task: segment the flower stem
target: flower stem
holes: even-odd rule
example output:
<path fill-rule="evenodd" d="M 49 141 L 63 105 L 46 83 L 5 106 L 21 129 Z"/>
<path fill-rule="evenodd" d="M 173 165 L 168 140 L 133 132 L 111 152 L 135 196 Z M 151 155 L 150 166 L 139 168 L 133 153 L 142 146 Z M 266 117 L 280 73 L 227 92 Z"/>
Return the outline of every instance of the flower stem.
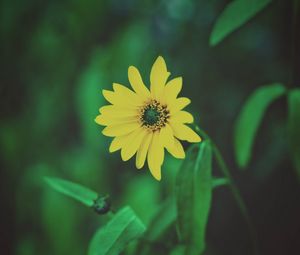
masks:
<path fill-rule="evenodd" d="M 196 125 L 195 124 L 195 129 L 197 133 L 205 139 L 210 140 L 212 145 L 214 154 L 221 171 L 222 171 L 223 175 L 227 178 L 229 183 L 228 184 L 232 193 L 233 196 L 240 210 L 242 215 L 245 220 L 249 230 L 249 234 L 251 235 L 253 242 L 253 246 L 254 254 L 258 254 L 258 245 L 256 232 L 251 219 L 250 217 L 245 203 L 238 188 L 235 183 L 228 167 L 226 164 L 224 159 L 219 149 L 206 132 L 202 130 Z"/>

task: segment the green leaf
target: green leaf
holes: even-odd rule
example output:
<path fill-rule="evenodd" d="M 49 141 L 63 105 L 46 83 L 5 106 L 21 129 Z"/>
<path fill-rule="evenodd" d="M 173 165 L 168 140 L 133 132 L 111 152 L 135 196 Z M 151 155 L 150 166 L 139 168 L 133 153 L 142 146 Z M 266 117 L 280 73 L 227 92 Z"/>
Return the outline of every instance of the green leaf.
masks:
<path fill-rule="evenodd" d="M 213 28 L 212 32 L 210 36 L 210 46 L 214 46 L 221 42 L 222 40 L 232 32 L 244 24 L 269 4 L 272 0 L 234 0 L 226 6 L 218 18 Z"/>
<path fill-rule="evenodd" d="M 230 180 L 229 182 L 228 178 L 213 178 L 212 181 L 212 187 L 213 189 L 221 186 L 230 184 Z"/>
<path fill-rule="evenodd" d="M 268 106 L 275 100 L 281 96 L 285 93 L 285 88 L 282 84 L 274 83 L 274 84 L 263 86 L 255 90 L 250 96 L 242 108 L 236 121 L 234 131 L 234 145 L 235 155 L 238 165 L 242 168 L 246 167 L 250 159 L 251 155 L 252 148 L 256 133 Z"/>
<path fill-rule="evenodd" d="M 176 201 L 173 199 L 169 199 L 164 203 L 155 215 L 151 221 L 144 235 L 144 238 L 149 241 L 155 241 L 175 222 L 177 215 Z"/>
<path fill-rule="evenodd" d="M 51 187 L 55 190 L 67 196 L 71 197 L 89 207 L 93 206 L 94 202 L 98 197 L 98 194 L 94 191 L 75 183 L 58 178 L 56 178 L 44 177 L 44 179 L 48 184 Z"/>
<path fill-rule="evenodd" d="M 288 121 L 289 135 L 291 151 L 295 167 L 300 179 L 300 89 L 294 89 L 288 93 Z"/>
<path fill-rule="evenodd" d="M 176 183 L 176 190 L 178 217 L 178 229 L 182 243 L 186 246 L 185 255 L 199 255 L 205 250 L 205 237 L 206 227 L 211 206 L 212 190 L 212 150 L 210 142 L 207 140 L 199 144 L 192 146 L 187 153 L 187 156 L 178 172 Z"/>
<path fill-rule="evenodd" d="M 179 245 L 173 249 L 170 254 L 171 255 L 184 255 L 186 248 L 186 247 L 182 245 Z"/>
<path fill-rule="evenodd" d="M 145 226 L 132 210 L 130 207 L 125 207 L 116 214 L 104 227 L 99 229 L 95 234 L 90 243 L 88 255 L 115 255 L 119 254 L 126 246 L 129 242 L 140 237 L 145 231 Z"/>
<path fill-rule="evenodd" d="M 135 254 L 142 255 L 159 254 L 158 249 L 163 253 L 165 252 L 165 245 L 167 242 L 170 246 L 170 231 L 174 232 L 174 224 L 176 220 L 177 214 L 176 202 L 174 198 L 175 197 L 171 197 L 162 204 L 152 218 L 143 236 L 143 240 L 138 243 Z"/>

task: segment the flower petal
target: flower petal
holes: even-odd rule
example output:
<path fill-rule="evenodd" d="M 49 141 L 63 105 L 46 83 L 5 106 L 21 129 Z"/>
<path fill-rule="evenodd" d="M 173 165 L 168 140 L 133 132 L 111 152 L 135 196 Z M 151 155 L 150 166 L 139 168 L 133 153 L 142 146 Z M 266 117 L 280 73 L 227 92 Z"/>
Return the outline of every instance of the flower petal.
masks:
<path fill-rule="evenodd" d="M 144 128 L 139 128 L 133 132 L 128 136 L 127 143 L 122 147 L 121 154 L 122 160 L 125 161 L 129 160 L 137 151 L 143 139 L 147 133 L 147 130 Z"/>
<path fill-rule="evenodd" d="M 140 124 L 137 122 L 131 122 L 133 123 L 118 124 L 105 127 L 102 131 L 103 134 L 110 137 L 119 136 L 121 136 L 129 133 L 139 128 L 140 128 Z"/>
<path fill-rule="evenodd" d="M 193 118 L 192 114 L 188 113 L 190 112 L 182 111 L 180 111 L 178 112 L 173 115 L 171 115 L 171 121 L 173 122 L 188 123 L 192 123 L 194 122 L 194 118 Z"/>
<path fill-rule="evenodd" d="M 105 126 L 120 124 L 123 124 L 132 122 L 136 122 L 137 118 L 136 116 L 126 117 L 113 117 L 107 114 L 100 114 L 102 115 L 98 115 L 95 119 L 95 122 L 100 125 Z"/>
<path fill-rule="evenodd" d="M 141 169 L 144 165 L 147 154 L 149 147 L 150 143 L 152 139 L 153 134 L 152 133 L 148 133 L 144 138 L 144 139 L 141 143 L 139 148 L 138 149 L 136 157 L 136 165 L 137 169 Z"/>
<path fill-rule="evenodd" d="M 200 136 L 192 130 L 192 129 L 185 125 L 180 123 L 172 122 L 170 123 L 176 137 L 181 140 L 185 140 L 189 142 L 200 142 L 201 140 Z"/>
<path fill-rule="evenodd" d="M 182 77 L 178 77 L 169 81 L 166 85 L 164 89 L 164 99 L 165 103 L 169 103 L 176 99 L 178 95 L 182 88 Z"/>
<path fill-rule="evenodd" d="M 152 140 L 150 144 L 147 160 L 148 162 L 149 169 L 151 173 L 156 180 L 161 180 L 161 166 L 163 162 L 164 156 L 164 149 L 159 139 L 159 133 L 157 132 L 156 131 L 153 135 Z"/>
<path fill-rule="evenodd" d="M 108 119 L 106 118 L 102 115 L 98 115 L 95 119 L 95 122 L 100 125 L 107 126 L 108 124 Z"/>
<path fill-rule="evenodd" d="M 131 133 L 121 136 L 118 136 L 113 139 L 110 145 L 109 150 L 110 153 L 114 152 L 122 148 L 127 141 L 128 143 L 128 137 Z"/>
<path fill-rule="evenodd" d="M 189 98 L 183 97 L 179 97 L 181 98 L 178 98 L 174 100 L 170 103 L 169 103 L 168 107 L 171 113 L 171 114 L 175 114 L 177 112 L 181 110 L 191 103 L 191 100 Z"/>
<path fill-rule="evenodd" d="M 113 105 L 107 105 L 100 108 L 99 111 L 101 114 L 109 116 L 113 118 L 119 117 L 123 118 L 126 117 L 130 117 L 137 116 L 139 112 L 138 109 L 139 108 L 135 109 L 124 108 L 119 106 Z"/>
<path fill-rule="evenodd" d="M 140 97 L 135 93 L 131 90 L 125 86 L 117 83 L 113 83 L 113 88 L 115 92 L 116 93 L 122 95 L 122 97 L 126 99 L 126 102 L 131 102 L 129 103 L 134 104 L 137 106 L 143 105 L 144 99 Z"/>
<path fill-rule="evenodd" d="M 113 105 L 119 106 L 131 109 L 132 108 L 137 108 L 139 107 L 139 103 L 135 100 L 130 100 L 131 96 L 126 96 L 120 92 L 116 92 L 107 90 L 102 90 L 102 93 L 104 97 L 107 101 Z"/>
<path fill-rule="evenodd" d="M 129 81 L 132 87 L 136 93 L 140 96 L 145 98 L 146 99 L 150 97 L 150 93 L 146 86 L 144 84 L 140 74 L 137 68 L 133 66 L 130 66 L 128 69 L 128 75 Z"/>
<path fill-rule="evenodd" d="M 115 101 L 114 95 L 115 93 L 113 91 L 105 90 L 103 88 L 102 93 L 104 97 L 109 103 L 114 104 L 116 100 Z"/>
<path fill-rule="evenodd" d="M 164 87 L 168 78 L 170 74 L 167 70 L 166 64 L 164 60 L 161 56 L 159 56 L 154 63 L 151 70 L 150 77 L 150 87 L 151 93 L 154 98 L 159 100 L 161 96 L 163 93 Z"/>
<path fill-rule="evenodd" d="M 160 135 L 159 133 L 161 144 L 165 147 L 173 147 L 174 145 L 174 140 L 173 131 L 169 125 L 167 124 L 160 130 Z"/>
<path fill-rule="evenodd" d="M 175 138 L 174 139 L 174 143 L 172 147 L 166 147 L 167 151 L 171 154 L 176 158 L 182 159 L 185 158 L 185 152 L 181 143 Z"/>

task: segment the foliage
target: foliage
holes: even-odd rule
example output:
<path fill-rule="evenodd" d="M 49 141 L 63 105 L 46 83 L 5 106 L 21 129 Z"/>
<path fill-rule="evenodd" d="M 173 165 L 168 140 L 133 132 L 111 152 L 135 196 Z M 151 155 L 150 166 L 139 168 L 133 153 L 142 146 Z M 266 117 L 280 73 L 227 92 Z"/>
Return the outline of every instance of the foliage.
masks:
<path fill-rule="evenodd" d="M 234 146 L 235 154 L 237 161 L 238 165 L 243 168 L 247 165 L 250 159 L 253 143 L 256 136 L 257 130 L 269 105 L 274 101 L 285 93 L 285 87 L 281 84 L 272 84 L 270 85 L 262 86 L 253 92 L 244 104 L 236 121 L 234 133 Z"/>
<path fill-rule="evenodd" d="M 185 255 L 192 255 L 201 254 L 205 248 L 205 239 L 206 227 L 211 206 L 212 192 L 212 150 L 209 141 L 204 141 L 198 146 L 191 147 L 185 160 L 178 174 L 177 181 L 177 189 L 176 193 L 178 213 L 178 223 L 180 238 L 185 245 L 186 248 Z"/>
<path fill-rule="evenodd" d="M 3 0 L 0 4 L 1 66 L 0 109 L 1 191 L 2 210 L 6 216 L 1 221 L 2 231 L 1 254 L 29 255 L 102 254 L 148 255 L 223 254 L 252 254 L 252 246 L 256 246 L 255 227 L 258 237 L 260 254 L 300 254 L 296 236 L 299 228 L 299 178 L 300 174 L 299 121 L 300 112 L 299 79 L 299 1 L 242 0 L 222 1 L 204 1 L 92 0 L 47 1 L 41 3 L 32 0 L 20 1 Z M 158 55 L 164 56 L 173 74 L 183 73 L 183 93 L 193 101 L 188 110 L 195 116 L 195 129 L 205 141 L 190 148 L 185 143 L 186 160 L 177 160 L 167 155 L 162 169 L 163 181 L 158 184 L 146 174 L 147 166 L 140 171 L 135 170 L 132 162 L 121 162 L 117 155 L 109 154 L 108 147 L 111 139 L 104 137 L 94 120 L 100 106 L 105 103 L 100 90 L 110 88 L 113 81 L 128 85 L 127 68 L 131 65 L 137 66 L 143 77 L 149 77 L 150 66 Z M 201 130 L 207 130 L 213 140 Z M 247 167 L 249 171 L 237 171 Z M 243 217 L 248 225 L 241 223 Z"/>
<path fill-rule="evenodd" d="M 288 97 L 288 124 L 290 139 L 291 152 L 294 163 L 299 177 L 300 177 L 300 136 L 299 132 L 300 128 L 300 89 L 294 89 L 289 92 Z"/>
<path fill-rule="evenodd" d="M 210 40 L 210 46 L 214 46 L 221 42 L 225 37 L 248 21 L 271 2 L 271 0 L 232 0 L 225 8 L 220 15 L 217 20 L 211 33 Z"/>
<path fill-rule="evenodd" d="M 64 180 L 57 178 L 55 178 L 45 177 L 45 181 L 54 189 L 63 194 L 71 197 L 79 201 L 87 206 L 91 207 L 94 203 L 98 196 L 96 192 L 89 189 L 80 185 Z"/>
<path fill-rule="evenodd" d="M 118 212 L 104 227 L 99 229 L 94 236 L 91 241 L 88 254 L 91 255 L 115 255 L 120 253 L 129 242 L 141 236 L 145 229 L 145 227 L 138 217 L 135 214 L 130 207 L 125 207 Z"/>

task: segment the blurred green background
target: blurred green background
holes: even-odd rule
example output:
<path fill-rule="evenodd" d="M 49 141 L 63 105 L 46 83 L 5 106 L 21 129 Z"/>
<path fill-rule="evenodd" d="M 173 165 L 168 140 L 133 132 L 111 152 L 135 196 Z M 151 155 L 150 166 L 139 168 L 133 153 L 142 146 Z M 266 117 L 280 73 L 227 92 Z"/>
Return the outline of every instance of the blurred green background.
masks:
<path fill-rule="evenodd" d="M 127 69 L 129 65 L 137 66 L 148 84 L 150 68 L 158 55 L 163 55 L 173 76 L 183 75 L 184 81 L 182 94 L 192 99 L 192 103 L 188 108 L 194 115 L 197 123 L 211 135 L 220 147 L 242 192 L 257 231 L 261 254 L 300 254 L 300 185 L 290 162 L 287 140 L 285 99 L 280 100 L 271 106 L 259 131 L 254 148 L 253 160 L 246 172 L 238 171 L 233 155 L 232 132 L 234 121 L 245 99 L 256 87 L 275 81 L 289 84 L 291 65 L 291 42 L 292 6 L 291 1 L 275 1 L 257 16 L 214 48 L 209 47 L 208 39 L 215 20 L 228 1 L 171 0 L 167 1 L 133 0 L 84 0 L 50 1 L 26 0 L 22 1 L 2 0 L 0 9 L 1 15 L 1 83 L 0 88 L 1 110 L 0 138 L 1 192 L 1 254 L 31 255 L 42 254 L 46 255 L 85 254 L 89 240 L 94 232 L 106 219 L 48 188 L 42 180 L 42 176 L 55 176 L 83 184 L 103 194 L 110 194 L 114 209 L 129 204 L 143 220 L 147 224 L 163 199 L 167 198 L 173 190 L 175 174 L 181 162 L 170 157 L 164 162 L 162 183 L 156 181 L 150 176 L 147 167 L 140 171 L 135 169 L 134 160 L 122 163 L 119 153 L 110 154 L 107 149 L 111 140 L 100 133 L 102 128 L 93 123 L 99 107 L 105 104 L 101 89 L 111 89 L 112 82 L 118 82 L 128 86 Z M 207 233 L 207 254 L 251 254 L 251 245 L 246 226 L 227 188 L 220 188 L 215 192 Z"/>

